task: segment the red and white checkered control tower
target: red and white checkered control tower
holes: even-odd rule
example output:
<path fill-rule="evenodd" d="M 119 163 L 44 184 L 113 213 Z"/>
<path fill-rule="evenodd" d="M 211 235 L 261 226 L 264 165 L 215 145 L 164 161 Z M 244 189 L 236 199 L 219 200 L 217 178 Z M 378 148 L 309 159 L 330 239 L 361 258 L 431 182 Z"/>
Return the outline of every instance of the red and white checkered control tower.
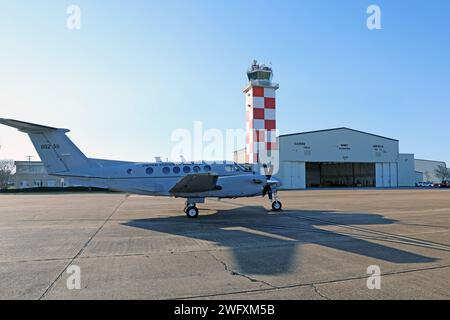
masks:
<path fill-rule="evenodd" d="M 272 151 L 278 150 L 276 135 L 276 91 L 280 86 L 272 81 L 273 74 L 271 68 L 267 66 L 258 64 L 256 59 L 247 73 L 249 82 L 244 91 L 246 98 L 246 163 L 252 164 L 264 162 L 265 155 L 270 155 Z"/>

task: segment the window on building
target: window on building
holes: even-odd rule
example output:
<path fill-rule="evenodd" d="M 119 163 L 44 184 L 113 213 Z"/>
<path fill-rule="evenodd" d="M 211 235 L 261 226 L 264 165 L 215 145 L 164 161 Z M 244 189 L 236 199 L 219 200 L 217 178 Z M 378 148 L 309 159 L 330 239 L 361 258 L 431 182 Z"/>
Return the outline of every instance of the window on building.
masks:
<path fill-rule="evenodd" d="M 42 180 L 34 180 L 34 186 L 37 187 L 42 187 L 43 185 L 43 184 Z"/>
<path fill-rule="evenodd" d="M 47 186 L 50 187 L 56 187 L 56 181 L 54 180 L 47 180 Z"/>

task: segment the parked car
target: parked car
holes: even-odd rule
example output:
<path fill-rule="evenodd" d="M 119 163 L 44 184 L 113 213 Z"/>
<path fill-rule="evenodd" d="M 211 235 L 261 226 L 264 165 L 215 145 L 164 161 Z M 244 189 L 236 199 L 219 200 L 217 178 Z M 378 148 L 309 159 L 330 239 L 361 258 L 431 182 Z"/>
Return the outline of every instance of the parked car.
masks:
<path fill-rule="evenodd" d="M 435 185 L 431 182 L 418 182 L 417 184 L 416 182 L 416 187 L 429 188 L 434 186 Z"/>
<path fill-rule="evenodd" d="M 440 188 L 450 188 L 450 180 L 445 180 L 440 184 Z"/>

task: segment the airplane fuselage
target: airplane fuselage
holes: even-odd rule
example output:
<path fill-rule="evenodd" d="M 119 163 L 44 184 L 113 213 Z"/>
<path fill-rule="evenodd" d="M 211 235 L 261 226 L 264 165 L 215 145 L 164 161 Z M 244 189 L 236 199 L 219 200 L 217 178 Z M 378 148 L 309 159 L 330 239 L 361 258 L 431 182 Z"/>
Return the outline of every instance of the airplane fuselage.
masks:
<path fill-rule="evenodd" d="M 70 179 L 74 182 L 85 186 L 107 188 L 112 190 L 137 194 L 159 196 L 194 197 L 206 198 L 210 197 L 219 198 L 251 197 L 261 195 L 267 178 L 248 170 L 232 162 L 204 162 L 174 163 L 170 162 L 144 163 L 120 162 L 112 164 L 109 161 L 90 159 L 100 165 L 90 169 L 76 172 L 51 174 L 61 178 Z M 170 191 L 179 180 L 190 174 L 207 174 L 212 173 L 218 175 L 217 185 L 220 187 L 209 191 L 193 193 L 174 193 Z"/>

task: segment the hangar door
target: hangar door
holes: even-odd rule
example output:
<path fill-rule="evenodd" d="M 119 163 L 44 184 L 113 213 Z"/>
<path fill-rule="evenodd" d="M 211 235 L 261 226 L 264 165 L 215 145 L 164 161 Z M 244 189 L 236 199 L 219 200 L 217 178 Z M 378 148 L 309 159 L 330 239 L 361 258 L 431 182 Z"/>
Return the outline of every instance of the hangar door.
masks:
<path fill-rule="evenodd" d="M 306 163 L 306 183 L 308 188 L 327 187 L 375 187 L 376 183 L 376 176 L 375 163 L 336 163 L 314 162 Z"/>
<path fill-rule="evenodd" d="M 282 177 L 283 186 L 290 189 L 305 189 L 305 162 L 283 162 L 283 169 L 284 173 Z"/>

